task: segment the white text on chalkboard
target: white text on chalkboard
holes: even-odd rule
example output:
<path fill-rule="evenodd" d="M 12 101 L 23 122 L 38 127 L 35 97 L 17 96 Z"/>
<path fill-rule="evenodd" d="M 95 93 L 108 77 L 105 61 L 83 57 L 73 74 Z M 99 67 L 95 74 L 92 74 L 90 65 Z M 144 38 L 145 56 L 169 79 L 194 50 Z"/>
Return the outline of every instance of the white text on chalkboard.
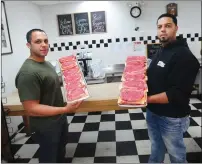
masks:
<path fill-rule="evenodd" d="M 71 31 L 72 28 L 71 21 L 67 21 L 65 18 L 64 20 L 60 20 L 60 26 L 59 26 L 61 30 L 62 34 L 72 34 L 72 29 Z"/>
<path fill-rule="evenodd" d="M 105 30 L 105 22 L 103 22 L 99 21 L 103 18 L 99 15 L 98 16 L 95 12 L 95 14 L 93 14 L 93 18 L 92 23 L 94 32 L 104 32 Z"/>
<path fill-rule="evenodd" d="M 88 27 L 88 23 L 87 19 L 76 19 L 77 29 L 79 33 L 84 33 L 88 32 L 88 28 L 86 27 Z"/>

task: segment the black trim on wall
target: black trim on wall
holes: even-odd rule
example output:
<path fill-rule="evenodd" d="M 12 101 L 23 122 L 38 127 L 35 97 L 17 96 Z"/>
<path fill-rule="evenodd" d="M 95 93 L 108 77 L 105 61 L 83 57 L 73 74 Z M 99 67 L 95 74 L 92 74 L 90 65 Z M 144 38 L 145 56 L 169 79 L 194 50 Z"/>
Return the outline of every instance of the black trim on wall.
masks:
<path fill-rule="evenodd" d="M 49 45 L 50 50 L 51 52 L 56 51 L 62 51 L 75 50 L 80 49 L 80 45 L 84 44 L 88 46 L 88 48 L 97 48 L 110 47 L 108 46 L 112 43 L 124 43 L 129 42 L 140 41 L 144 44 L 157 43 L 159 43 L 158 37 L 156 36 L 144 36 L 136 37 L 132 36 L 134 37 L 130 37 L 116 38 L 114 39 L 110 38 L 103 40 L 105 39 L 100 39 L 96 40 L 94 39 L 92 40 L 76 41 L 76 44 L 73 44 L 73 42 L 68 42 L 54 43 L 51 45 Z M 192 36 L 189 32 L 188 34 L 181 34 L 177 35 L 180 36 L 186 40 L 187 41 L 195 42 L 196 41 L 202 41 L 202 37 L 197 33 L 192 34 Z"/>

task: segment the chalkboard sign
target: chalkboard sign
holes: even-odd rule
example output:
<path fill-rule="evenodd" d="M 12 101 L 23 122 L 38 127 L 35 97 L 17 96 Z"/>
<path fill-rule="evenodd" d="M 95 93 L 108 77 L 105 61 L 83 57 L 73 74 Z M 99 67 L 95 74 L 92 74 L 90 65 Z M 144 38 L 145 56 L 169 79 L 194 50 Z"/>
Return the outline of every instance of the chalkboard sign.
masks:
<path fill-rule="evenodd" d="M 106 24 L 105 15 L 105 11 L 97 11 L 95 12 L 91 12 L 91 21 L 92 33 L 95 33 L 106 32 Z"/>
<path fill-rule="evenodd" d="M 147 44 L 147 57 L 151 59 L 152 59 L 152 57 L 156 54 L 159 49 L 160 49 L 161 45 L 160 43 L 156 43 L 154 44 Z"/>
<path fill-rule="evenodd" d="M 71 14 L 66 14 L 64 15 L 57 15 L 58 25 L 59 34 L 60 36 L 63 35 L 73 35 L 72 19 Z"/>
<path fill-rule="evenodd" d="M 84 13 L 75 13 L 74 16 L 75 30 L 76 34 L 85 34 L 90 33 L 89 24 L 88 13 L 86 12 Z"/>

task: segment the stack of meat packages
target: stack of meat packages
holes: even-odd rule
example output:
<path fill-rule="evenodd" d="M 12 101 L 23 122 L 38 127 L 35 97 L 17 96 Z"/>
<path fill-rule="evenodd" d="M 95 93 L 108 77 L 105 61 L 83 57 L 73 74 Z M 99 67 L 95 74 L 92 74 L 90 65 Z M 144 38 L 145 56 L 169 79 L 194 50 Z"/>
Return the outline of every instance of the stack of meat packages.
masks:
<path fill-rule="evenodd" d="M 126 60 L 124 71 L 122 76 L 122 80 L 120 90 L 120 94 L 118 100 L 118 102 L 119 106 L 138 107 L 143 107 L 147 105 L 147 93 L 148 91 L 147 84 L 146 67 L 147 69 L 146 61 L 147 61 L 145 56 L 128 56 Z"/>
<path fill-rule="evenodd" d="M 59 59 L 59 63 L 61 71 L 63 78 L 63 82 L 66 98 L 67 102 L 74 102 L 79 100 L 83 100 L 89 97 L 89 93 L 88 92 L 87 87 L 83 74 L 79 65 L 77 61 L 77 59 L 75 55 L 70 55 L 72 56 L 66 56 Z"/>

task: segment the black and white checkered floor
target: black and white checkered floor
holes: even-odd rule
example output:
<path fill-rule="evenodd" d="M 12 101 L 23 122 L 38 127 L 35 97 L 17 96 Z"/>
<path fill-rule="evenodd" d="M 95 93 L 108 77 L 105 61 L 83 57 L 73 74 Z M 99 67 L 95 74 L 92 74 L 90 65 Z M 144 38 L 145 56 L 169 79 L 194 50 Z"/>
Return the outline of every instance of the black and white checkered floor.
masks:
<path fill-rule="evenodd" d="M 144 110 L 140 109 L 129 110 L 88 113 L 80 113 L 67 116 L 69 124 L 69 135 L 68 144 L 66 145 L 67 153 L 66 155 L 67 163 L 147 163 L 151 151 L 150 147 L 151 147 L 148 136 L 147 127 L 145 119 L 146 114 Z M 187 132 L 185 133 L 184 138 L 187 150 L 187 161 L 193 163 L 202 163 L 202 141 L 201 130 L 202 102 L 195 98 L 191 98 L 190 105 L 192 109 L 190 118 L 191 120 L 190 126 Z M 23 129 L 21 132 L 17 134 L 13 141 L 12 146 L 17 163 L 38 163 L 38 153 L 39 145 L 33 142 L 32 137 L 26 137 Z M 164 163 L 170 162 L 167 153 Z"/>

